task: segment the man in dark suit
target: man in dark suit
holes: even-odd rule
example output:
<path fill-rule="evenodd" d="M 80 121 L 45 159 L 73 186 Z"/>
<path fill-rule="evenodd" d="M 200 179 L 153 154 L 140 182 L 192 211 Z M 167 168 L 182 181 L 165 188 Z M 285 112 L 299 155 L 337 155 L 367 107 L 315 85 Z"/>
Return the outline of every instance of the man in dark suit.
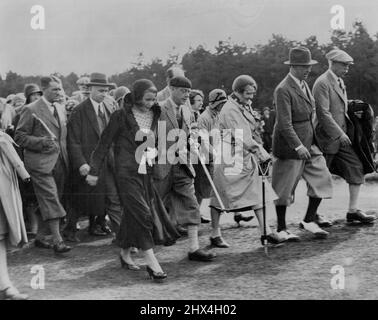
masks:
<path fill-rule="evenodd" d="M 109 120 L 110 116 L 115 110 L 114 105 L 106 103 L 105 99 L 108 93 L 110 85 L 107 81 L 105 74 L 93 73 L 88 84 L 90 91 L 90 96 L 75 108 L 68 122 L 68 152 L 72 164 L 74 191 L 74 204 L 76 208 L 76 212 L 80 212 L 84 213 L 90 217 L 89 234 L 96 236 L 104 236 L 111 232 L 106 224 L 105 217 L 107 213 L 111 221 L 113 231 L 117 233 L 121 219 L 121 208 L 115 181 L 114 174 L 113 154 L 111 153 L 105 162 L 103 168 L 102 173 L 96 186 L 92 187 L 87 184 L 85 179 L 88 174 L 90 169 L 89 164 L 91 155 L 95 148 L 100 138 L 102 132 L 105 128 Z M 65 230 L 65 235 L 72 240 L 77 241 L 75 233 L 76 229 L 77 215 L 73 214 L 70 218 L 67 226 Z"/>
<path fill-rule="evenodd" d="M 159 125 L 158 163 L 154 167 L 154 177 L 157 188 L 162 198 L 165 202 L 170 204 L 170 214 L 173 219 L 177 219 L 178 225 L 188 226 L 188 235 L 190 244 L 188 256 L 190 260 L 205 261 L 211 261 L 215 258 L 215 254 L 199 248 L 198 237 L 198 227 L 201 221 L 200 216 L 199 206 L 195 196 L 194 183 L 195 172 L 190 161 L 190 156 L 187 148 L 188 138 L 190 134 L 191 120 L 191 112 L 187 104 L 191 88 L 191 84 L 190 80 L 182 76 L 178 76 L 171 79 L 169 83 L 170 87 L 171 95 L 168 99 L 161 103 L 162 110 Z M 165 130 L 161 127 L 165 126 Z M 176 137 L 176 140 L 171 139 Z"/>
<path fill-rule="evenodd" d="M 41 86 L 43 93 L 42 98 L 24 107 L 15 134 L 15 140 L 23 149 L 25 167 L 31 176 L 41 215 L 39 223 L 38 233 L 34 244 L 38 247 L 47 248 L 51 248 L 51 245 L 45 241 L 46 224 L 44 222 L 48 224 L 53 240 L 53 248 L 56 253 L 68 252 L 71 248 L 64 243 L 61 236 L 59 227 L 60 219 L 66 216 L 66 212 L 61 203 L 61 199 L 64 189 L 68 166 L 68 157 L 66 147 L 66 117 L 64 107 L 56 103 L 60 98 L 62 91 L 62 86 L 60 80 L 53 76 L 41 78 Z"/>
<path fill-rule="evenodd" d="M 347 133 L 348 127 L 352 127 L 353 125 L 347 113 L 348 102 L 346 89 L 342 78 L 347 74 L 350 65 L 353 64 L 353 58 L 344 51 L 335 49 L 325 55 L 329 61 L 329 69 L 318 78 L 314 85 L 313 90 L 316 106 L 316 111 L 318 120 L 318 124 L 316 128 L 319 145 L 324 153 L 331 172 L 344 178 L 349 185 L 349 206 L 346 218 L 348 222 L 373 223 L 375 219 L 375 215 L 369 215 L 358 209 L 358 199 L 361 185 L 364 183 L 364 173 L 363 166 L 358 156 L 353 148 Z"/>
<path fill-rule="evenodd" d="M 277 230 L 280 237 L 290 241 L 298 240 L 300 238 L 287 230 L 285 217 L 287 208 L 294 200 L 294 192 L 301 177 L 307 182 L 309 201 L 308 208 L 304 220 L 300 222 L 300 227 L 318 237 L 326 237 L 329 233 L 320 228 L 316 222 L 317 209 L 322 199 L 332 197 L 332 182 L 331 175 L 327 168 L 325 159 L 316 144 L 314 128 L 315 103 L 310 90 L 305 80 L 308 76 L 313 65 L 318 62 L 311 59 L 311 52 L 306 47 L 298 47 L 290 50 L 290 59 L 284 63 L 290 65 L 290 72 L 276 88 L 274 94 L 274 98 L 276 109 L 276 121 L 273 136 L 273 154 L 276 158 L 273 163 L 272 178 L 272 185 L 279 198 L 275 201 L 278 224 Z"/>

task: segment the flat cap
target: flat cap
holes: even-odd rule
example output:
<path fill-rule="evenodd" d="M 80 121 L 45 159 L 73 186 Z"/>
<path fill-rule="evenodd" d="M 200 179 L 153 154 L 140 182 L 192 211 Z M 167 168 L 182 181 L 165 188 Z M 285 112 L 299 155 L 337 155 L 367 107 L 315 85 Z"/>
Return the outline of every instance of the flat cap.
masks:
<path fill-rule="evenodd" d="M 183 76 L 176 76 L 169 81 L 169 85 L 173 87 L 186 88 L 192 89 L 192 84 L 190 80 L 187 78 Z"/>
<path fill-rule="evenodd" d="M 348 54 L 344 51 L 339 49 L 334 49 L 332 50 L 326 54 L 326 58 L 329 60 L 337 62 L 353 64 L 354 63 L 354 59 Z"/>

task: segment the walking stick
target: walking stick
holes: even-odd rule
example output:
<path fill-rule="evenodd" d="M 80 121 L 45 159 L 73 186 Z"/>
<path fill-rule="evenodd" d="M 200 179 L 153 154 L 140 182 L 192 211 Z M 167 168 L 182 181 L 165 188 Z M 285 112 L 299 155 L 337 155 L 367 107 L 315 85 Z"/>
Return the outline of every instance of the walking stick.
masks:
<path fill-rule="evenodd" d="M 265 188 L 265 182 L 266 176 L 269 170 L 269 167 L 271 163 L 270 159 L 269 161 L 261 164 L 257 164 L 262 177 L 262 192 L 263 212 L 263 233 L 262 240 L 264 248 L 265 253 L 268 257 L 268 247 L 266 225 L 266 209 Z"/>
<path fill-rule="evenodd" d="M 199 160 L 208 180 L 213 190 L 216 197 L 221 208 L 220 210 L 217 208 L 212 207 L 222 213 L 228 212 L 232 211 L 227 209 L 226 209 L 221 198 L 215 185 L 203 159 L 200 154 L 198 148 L 199 150 L 199 143 L 194 141 L 194 139 L 190 138 L 189 141 L 190 146 L 193 147 L 194 150 Z"/>

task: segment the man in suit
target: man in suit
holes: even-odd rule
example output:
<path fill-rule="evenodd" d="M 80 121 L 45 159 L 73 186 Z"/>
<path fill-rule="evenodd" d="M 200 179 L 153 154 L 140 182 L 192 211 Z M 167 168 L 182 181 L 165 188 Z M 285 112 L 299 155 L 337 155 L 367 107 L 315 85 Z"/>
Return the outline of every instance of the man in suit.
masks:
<path fill-rule="evenodd" d="M 294 200 L 294 192 L 301 177 L 307 182 L 309 201 L 308 208 L 304 220 L 300 222 L 300 227 L 314 235 L 323 238 L 329 233 L 320 228 L 316 222 L 316 215 L 318 206 L 323 198 L 330 198 L 332 194 L 332 182 L 331 175 L 327 168 L 325 159 L 316 144 L 314 128 L 315 104 L 310 89 L 305 81 L 316 61 L 311 59 L 311 52 L 303 46 L 290 49 L 289 60 L 284 63 L 290 65 L 290 72 L 274 91 L 274 98 L 276 109 L 276 121 L 273 134 L 273 154 L 276 158 L 273 163 L 272 178 L 272 186 L 279 198 L 275 201 L 278 224 L 277 230 L 280 237 L 290 241 L 300 240 L 298 236 L 288 231 L 286 225 L 286 209 Z"/>
<path fill-rule="evenodd" d="M 346 217 L 348 222 L 371 223 L 375 220 L 375 216 L 366 214 L 358 208 L 358 200 L 360 188 L 364 181 L 364 175 L 363 166 L 361 162 L 353 148 L 347 133 L 352 124 L 347 114 L 347 109 L 348 103 L 346 89 L 343 80 L 353 62 L 353 58 L 344 51 L 335 48 L 326 55 L 329 62 L 329 69 L 318 78 L 315 83 L 313 89 L 313 93 L 315 100 L 318 123 L 316 129 L 319 145 L 325 155 L 328 166 L 331 172 L 344 178 L 349 185 L 349 207 Z"/>
<path fill-rule="evenodd" d="M 105 163 L 99 181 L 95 187 L 92 187 L 87 184 L 85 179 L 88 174 L 90 169 L 89 164 L 91 155 L 95 148 L 100 138 L 102 132 L 105 128 L 109 120 L 111 114 L 116 110 L 113 104 L 110 104 L 104 101 L 111 85 L 108 83 L 105 75 L 100 73 L 93 73 L 87 85 L 90 91 L 90 96 L 75 108 L 68 122 L 68 152 L 72 165 L 74 183 L 76 196 L 74 201 L 77 210 L 73 211 L 84 213 L 90 217 L 89 234 L 96 236 L 105 236 L 111 232 L 109 228 L 106 224 L 105 216 L 108 215 L 112 224 L 112 229 L 116 234 L 120 224 L 122 212 L 114 177 L 114 168 L 112 152 Z M 75 233 L 76 231 L 77 215 L 73 214 L 70 218 L 67 226 L 65 230 L 65 235 L 72 240 L 77 241 Z"/>
<path fill-rule="evenodd" d="M 162 111 L 159 123 L 159 134 L 158 149 L 159 153 L 158 162 L 154 167 L 154 177 L 157 188 L 163 200 L 170 205 L 170 214 L 173 219 L 176 219 L 178 224 L 188 227 L 188 235 L 190 244 L 188 256 L 190 260 L 205 261 L 211 261 L 215 258 L 215 254 L 199 248 L 198 233 L 198 227 L 200 223 L 200 215 L 199 206 L 195 196 L 194 183 L 195 172 L 191 163 L 187 145 L 190 133 L 191 119 L 191 112 L 187 104 L 191 88 L 191 84 L 190 80 L 182 76 L 178 76 L 171 79 L 169 83 L 171 95 L 167 100 L 161 103 L 161 107 Z M 172 138 L 177 138 L 172 142 Z"/>
<path fill-rule="evenodd" d="M 59 227 L 60 219 L 66 216 L 66 212 L 62 205 L 61 200 L 64 189 L 66 176 L 68 168 L 68 157 L 66 147 L 66 134 L 67 136 L 65 108 L 57 103 L 62 93 L 62 86 L 60 80 L 53 76 L 41 78 L 41 88 L 43 92 L 43 96 L 36 101 L 24 107 L 22 111 L 15 135 L 15 140 L 23 150 L 25 167 L 30 174 L 41 215 L 39 222 L 38 233 L 34 244 L 38 247 L 47 248 L 51 248 L 50 244 L 45 241 L 46 225 L 47 224 L 52 235 L 53 243 L 53 248 L 56 253 L 68 252 L 71 248 L 64 243 L 61 236 Z"/>

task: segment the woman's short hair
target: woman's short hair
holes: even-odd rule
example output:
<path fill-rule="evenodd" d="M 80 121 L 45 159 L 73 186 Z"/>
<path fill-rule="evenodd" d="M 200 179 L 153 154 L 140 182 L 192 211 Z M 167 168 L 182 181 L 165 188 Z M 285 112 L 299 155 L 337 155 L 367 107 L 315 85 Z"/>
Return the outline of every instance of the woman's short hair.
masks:
<path fill-rule="evenodd" d="M 235 92 L 242 93 L 244 92 L 246 87 L 250 85 L 257 89 L 257 84 L 256 82 L 251 76 L 247 75 L 240 75 L 234 80 L 232 86 L 232 90 Z"/>
<path fill-rule="evenodd" d="M 136 102 L 141 101 L 144 95 L 144 94 L 147 90 L 151 92 L 157 93 L 157 89 L 153 82 L 147 79 L 139 79 L 141 80 L 136 80 L 132 85 L 132 95 L 134 102 Z"/>
<path fill-rule="evenodd" d="M 201 96 L 203 100 L 204 98 L 204 93 L 200 90 L 195 89 L 191 90 L 191 91 L 189 95 L 190 103 L 190 104 L 194 104 L 194 98 L 199 95 L 200 96 Z"/>

